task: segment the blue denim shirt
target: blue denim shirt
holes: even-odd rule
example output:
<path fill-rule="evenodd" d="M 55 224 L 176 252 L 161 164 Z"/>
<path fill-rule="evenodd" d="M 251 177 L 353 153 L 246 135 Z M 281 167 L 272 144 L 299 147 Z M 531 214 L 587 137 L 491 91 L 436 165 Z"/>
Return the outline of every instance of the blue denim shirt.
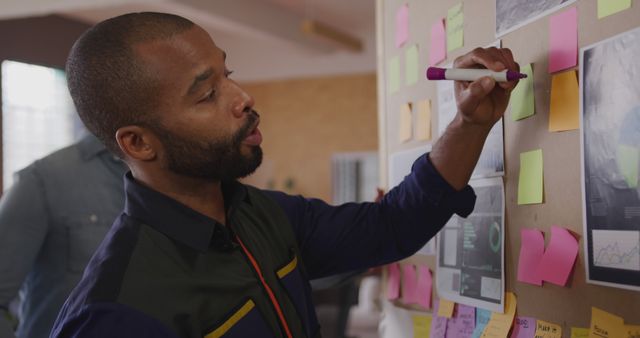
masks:
<path fill-rule="evenodd" d="M 20 292 L 21 304 L 19 314 L 20 324 L 15 336 L 33 338 L 48 337 L 59 310 L 67 297 L 80 279 L 85 266 L 124 205 L 124 192 L 122 178 L 127 169 L 125 164 L 108 152 L 96 138 L 90 135 L 75 144 L 36 161 L 18 173 L 18 180 L 0 200 L 0 337 L 14 337 L 5 316 L 9 302 Z"/>

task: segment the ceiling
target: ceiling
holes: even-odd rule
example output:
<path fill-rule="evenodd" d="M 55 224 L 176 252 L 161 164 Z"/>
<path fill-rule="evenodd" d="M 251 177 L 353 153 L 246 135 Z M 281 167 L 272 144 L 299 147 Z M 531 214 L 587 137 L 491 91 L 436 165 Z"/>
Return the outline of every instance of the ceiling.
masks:
<path fill-rule="evenodd" d="M 234 71 L 234 78 L 243 82 L 271 81 L 279 79 L 375 72 L 375 0 L 141 0 L 134 2 L 123 0 L 30 0 L 1 0 L 0 5 L 0 19 L 44 15 L 55 13 L 92 24 L 113 16 L 134 11 L 156 11 L 174 13 L 190 19 L 207 30 L 216 44 L 228 53 L 227 65 Z M 304 35 L 299 26 L 305 18 L 321 22 L 360 40 L 363 46 L 362 52 L 352 52 L 324 40 Z"/>

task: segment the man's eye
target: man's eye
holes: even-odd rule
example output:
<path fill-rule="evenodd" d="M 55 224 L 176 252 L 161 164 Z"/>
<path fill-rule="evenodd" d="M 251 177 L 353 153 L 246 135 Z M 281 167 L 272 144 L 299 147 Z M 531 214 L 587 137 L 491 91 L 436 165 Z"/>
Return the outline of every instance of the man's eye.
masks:
<path fill-rule="evenodd" d="M 215 97 L 215 92 L 214 90 L 210 90 L 200 101 L 201 102 L 212 101 Z"/>

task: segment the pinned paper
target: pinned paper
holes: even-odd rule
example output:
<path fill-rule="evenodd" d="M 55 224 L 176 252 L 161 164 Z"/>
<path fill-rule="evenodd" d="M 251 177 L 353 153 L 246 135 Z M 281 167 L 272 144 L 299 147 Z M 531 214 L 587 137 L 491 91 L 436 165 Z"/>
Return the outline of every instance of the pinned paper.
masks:
<path fill-rule="evenodd" d="M 452 318 L 454 310 L 455 303 L 441 298 L 439 304 L 438 316 L 448 318 Z"/>
<path fill-rule="evenodd" d="M 542 285 L 542 279 L 536 274 L 537 268 L 544 253 L 544 237 L 542 232 L 537 229 L 531 229 L 521 228 L 521 245 L 518 266 L 518 281 L 540 286 Z"/>
<path fill-rule="evenodd" d="M 388 270 L 389 276 L 388 274 L 387 289 L 387 300 L 393 300 L 399 298 L 400 288 L 400 269 L 398 263 L 393 263 L 388 266 Z"/>
<path fill-rule="evenodd" d="M 571 338 L 589 338 L 589 329 L 587 328 L 582 328 L 572 327 L 571 330 Z"/>
<path fill-rule="evenodd" d="M 441 301 L 437 300 L 434 305 L 434 309 L 433 311 L 434 315 L 431 323 L 430 338 L 446 338 L 446 334 L 447 324 L 448 318 L 437 315 L 439 311 L 440 302 Z"/>
<path fill-rule="evenodd" d="M 401 144 L 410 140 L 412 136 L 412 120 L 411 103 L 406 103 L 401 106 L 400 110 L 399 131 L 398 137 Z"/>
<path fill-rule="evenodd" d="M 631 7 L 631 0 L 597 0 L 597 7 L 598 19 L 614 14 L 627 9 Z"/>
<path fill-rule="evenodd" d="M 505 313 L 500 313 L 492 312 L 490 321 L 487 324 L 481 337 L 484 338 L 502 338 L 507 337 L 515 316 L 517 301 L 515 294 L 508 292 L 505 295 Z"/>
<path fill-rule="evenodd" d="M 518 188 L 518 205 L 527 204 L 543 203 L 543 158 L 541 149 L 520 153 L 520 170 Z"/>
<path fill-rule="evenodd" d="M 562 338 L 562 329 L 559 325 L 541 320 L 537 320 L 536 325 L 535 338 Z"/>
<path fill-rule="evenodd" d="M 549 131 L 561 131 L 579 129 L 579 89 L 577 79 L 576 71 L 569 71 L 552 76 L 551 91 L 549 125 Z"/>
<path fill-rule="evenodd" d="M 549 31 L 549 65 L 548 69 L 549 73 L 555 72 L 572 67 L 577 65 L 578 40 L 577 19 L 577 10 L 575 6 L 550 18 Z"/>
<path fill-rule="evenodd" d="M 470 338 L 474 332 L 475 326 L 475 308 L 473 307 L 461 304 L 458 304 L 456 312 L 453 318 L 449 319 L 447 324 L 446 338 Z"/>
<path fill-rule="evenodd" d="M 400 69 L 399 60 L 396 55 L 389 60 L 388 69 L 387 76 L 388 74 L 388 87 L 391 94 L 398 92 L 399 88 L 400 80 Z"/>
<path fill-rule="evenodd" d="M 418 283 L 417 287 L 416 296 L 418 304 L 427 309 L 431 308 L 432 281 L 432 275 L 430 270 L 428 266 L 420 265 L 418 267 Z"/>
<path fill-rule="evenodd" d="M 431 315 L 412 315 L 413 329 L 413 338 L 420 338 L 429 337 L 432 319 Z"/>
<path fill-rule="evenodd" d="M 623 318 L 620 317 L 594 307 L 592 307 L 592 313 L 590 331 L 590 337 L 606 338 L 625 337 L 625 327 Z"/>
<path fill-rule="evenodd" d="M 521 68 L 520 72 L 527 75 L 525 79 L 520 79 L 517 85 L 511 94 L 510 103 L 511 116 L 513 121 L 520 120 L 532 116 L 534 113 L 535 100 L 534 99 L 533 72 L 531 64 L 528 64 Z"/>
<path fill-rule="evenodd" d="M 576 238 L 566 229 L 556 226 L 551 226 L 551 236 L 549 244 L 538 266 L 537 273 L 542 280 L 547 281 L 560 286 L 565 286 L 569 276 L 572 270 L 578 254 L 579 247 Z"/>
<path fill-rule="evenodd" d="M 427 99 L 417 102 L 417 111 L 416 134 L 416 139 L 420 141 L 425 141 L 431 139 L 431 101 Z"/>
<path fill-rule="evenodd" d="M 462 2 L 448 9 L 446 25 L 447 41 L 447 51 L 450 52 L 463 46 L 463 34 L 464 18 Z"/>
<path fill-rule="evenodd" d="M 536 319 L 529 317 L 516 317 L 512 332 L 509 338 L 533 338 L 536 331 Z"/>
<path fill-rule="evenodd" d="M 402 301 L 407 304 L 417 303 L 416 299 L 417 285 L 417 277 L 416 270 L 413 264 L 403 264 L 402 267 Z"/>
<path fill-rule="evenodd" d="M 396 38 L 395 43 L 397 48 L 400 48 L 408 40 L 409 34 L 409 9 L 408 4 L 404 4 L 396 11 Z"/>
<path fill-rule="evenodd" d="M 490 320 L 491 316 L 491 311 L 485 309 L 477 308 L 476 311 L 476 323 L 474 331 L 472 335 L 472 338 L 480 338 L 482 335 L 486 326 Z"/>
<path fill-rule="evenodd" d="M 418 46 L 415 44 L 407 48 L 405 52 L 405 80 L 407 85 L 412 85 L 417 83 L 419 71 L 418 70 Z"/>
<path fill-rule="evenodd" d="M 446 58 L 446 51 L 445 28 L 443 19 L 440 19 L 432 25 L 431 30 L 431 41 L 429 53 L 429 65 L 433 66 L 440 62 Z"/>

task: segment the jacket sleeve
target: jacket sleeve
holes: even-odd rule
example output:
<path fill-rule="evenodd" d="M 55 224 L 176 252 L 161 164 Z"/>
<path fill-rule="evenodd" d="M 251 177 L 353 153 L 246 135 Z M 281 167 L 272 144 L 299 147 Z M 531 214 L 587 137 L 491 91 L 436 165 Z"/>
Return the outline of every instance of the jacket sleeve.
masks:
<path fill-rule="evenodd" d="M 78 312 L 73 314 L 67 314 L 65 307 L 61 312 L 55 324 L 51 333 L 50 338 L 110 338 L 114 337 L 123 338 L 178 338 L 177 335 L 159 321 L 137 310 L 118 303 L 94 303 L 80 308 Z"/>
<path fill-rule="evenodd" d="M 470 215 L 475 203 L 475 193 L 471 187 L 467 186 L 461 191 L 454 190 L 435 169 L 426 154 L 417 159 L 414 163 L 411 171 L 398 186 L 389 191 L 379 203 L 349 203 L 337 206 L 332 206 L 318 199 L 307 199 L 300 196 L 292 196 L 279 192 L 267 192 L 285 211 L 293 227 L 298 241 L 305 267 L 311 279 L 384 264 L 402 259 L 413 254 L 418 250 L 442 228 L 454 213 L 464 217 Z"/>
<path fill-rule="evenodd" d="M 45 238 L 49 227 L 47 210 L 43 188 L 34 166 L 30 166 L 18 173 L 18 179 L 0 200 L 0 330 L 7 330 L 10 326 L 7 320 L 7 313 L 8 305 L 17 293 L 33 264 Z M 13 337 L 13 332 L 0 332 L 1 337 Z"/>

